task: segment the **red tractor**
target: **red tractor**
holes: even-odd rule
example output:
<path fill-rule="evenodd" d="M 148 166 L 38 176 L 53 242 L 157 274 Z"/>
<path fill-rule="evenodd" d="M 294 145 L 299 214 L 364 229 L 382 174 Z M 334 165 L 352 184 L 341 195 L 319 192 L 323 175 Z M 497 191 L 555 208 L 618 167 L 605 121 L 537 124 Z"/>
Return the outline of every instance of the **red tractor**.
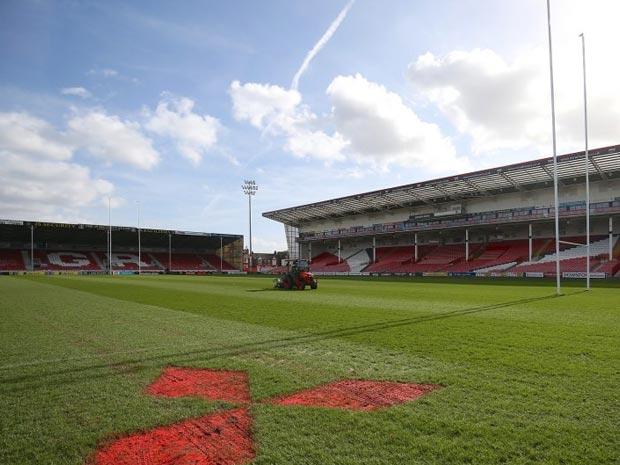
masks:
<path fill-rule="evenodd" d="M 293 290 L 304 290 L 306 286 L 310 286 L 311 289 L 317 289 L 318 283 L 316 279 L 309 270 L 309 263 L 305 260 L 299 260 L 292 262 L 289 266 L 289 271 L 283 275 L 274 280 L 274 286 L 276 289 Z"/>

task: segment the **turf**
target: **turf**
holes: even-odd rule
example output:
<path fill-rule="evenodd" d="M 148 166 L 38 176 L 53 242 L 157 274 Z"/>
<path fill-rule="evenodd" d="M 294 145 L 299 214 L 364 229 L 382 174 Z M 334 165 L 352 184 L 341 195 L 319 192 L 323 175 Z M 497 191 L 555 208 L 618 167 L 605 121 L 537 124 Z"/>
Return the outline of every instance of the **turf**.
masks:
<path fill-rule="evenodd" d="M 124 277 L 37 276 L 33 277 L 0 277 L 0 464 L 82 464 L 92 456 L 98 446 L 120 435 L 142 431 L 229 408 L 230 404 L 195 398 L 160 398 L 147 395 L 144 390 L 168 365 L 245 371 L 249 373 L 257 464 L 620 464 L 620 303 L 618 287 L 597 287 L 588 292 L 566 286 L 562 297 L 556 297 L 554 286 L 517 282 L 476 282 L 424 280 L 321 280 L 318 291 L 292 292 L 270 290 L 269 278 L 128 276 Z M 260 401 L 308 389 L 342 379 L 363 379 L 440 385 L 445 387 L 413 402 L 371 412 L 275 405 Z"/>

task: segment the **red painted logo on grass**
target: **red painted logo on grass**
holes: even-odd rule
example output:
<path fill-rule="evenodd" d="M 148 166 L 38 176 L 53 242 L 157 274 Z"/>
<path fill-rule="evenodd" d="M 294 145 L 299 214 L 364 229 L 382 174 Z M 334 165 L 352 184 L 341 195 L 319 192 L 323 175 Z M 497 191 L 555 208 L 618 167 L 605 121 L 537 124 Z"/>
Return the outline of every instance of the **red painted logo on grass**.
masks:
<path fill-rule="evenodd" d="M 303 406 L 341 408 L 356 410 L 372 410 L 389 407 L 398 404 L 411 401 L 432 391 L 440 386 L 403 383 L 356 380 L 342 380 L 290 395 L 272 399 L 267 402 L 282 405 L 299 405 Z"/>
<path fill-rule="evenodd" d="M 246 372 L 207 370 L 169 367 L 145 390 L 148 395 L 171 397 L 197 396 L 210 400 L 237 403 L 239 407 L 134 434 L 101 447 L 94 455 L 92 462 L 97 465 L 133 465 L 138 464 L 161 465 L 233 465 L 246 463 L 256 458 L 252 436 L 252 418 L 249 411 L 250 399 L 248 376 Z M 343 380 L 290 395 L 275 397 L 264 402 L 285 406 L 292 405 L 360 410 L 371 410 L 385 408 L 415 399 L 441 387 L 433 385 L 357 380 Z"/>
<path fill-rule="evenodd" d="M 248 377 L 247 372 L 207 370 L 175 367 L 167 367 L 157 380 L 146 388 L 146 393 L 153 396 L 174 397 L 183 397 L 194 396 L 216 401 L 224 401 L 233 403 L 250 404 L 250 395 Z"/>

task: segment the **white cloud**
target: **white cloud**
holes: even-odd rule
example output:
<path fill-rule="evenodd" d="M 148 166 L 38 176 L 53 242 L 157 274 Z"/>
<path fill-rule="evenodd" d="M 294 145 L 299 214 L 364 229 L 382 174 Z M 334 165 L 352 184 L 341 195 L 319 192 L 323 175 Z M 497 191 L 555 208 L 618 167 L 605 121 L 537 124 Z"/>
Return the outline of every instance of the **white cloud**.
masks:
<path fill-rule="evenodd" d="M 60 160 L 66 160 L 71 158 L 73 149 L 71 145 L 67 143 L 66 138 L 49 125 L 46 121 L 32 116 L 27 113 L 0 113 L 0 150 L 12 153 L 27 154 L 34 154 L 46 158 Z"/>
<path fill-rule="evenodd" d="M 346 159 L 342 152 L 349 143 L 338 133 L 331 136 L 322 131 L 317 130 L 315 131 L 303 128 L 299 128 L 290 132 L 284 148 L 291 153 L 299 157 L 307 157 L 320 159 L 328 163 L 335 161 L 341 161 Z"/>
<path fill-rule="evenodd" d="M 442 111 L 461 133 L 469 134 L 472 138 L 472 149 L 476 154 L 504 148 L 517 149 L 533 145 L 542 147 L 548 139 L 550 123 L 548 84 L 548 78 L 544 74 L 544 55 L 540 50 L 510 64 L 493 51 L 477 49 L 469 52 L 459 51 L 452 52 L 442 58 L 437 58 L 429 53 L 420 56 L 409 68 L 410 78 L 417 88 Z"/>
<path fill-rule="evenodd" d="M 269 134 L 285 138 L 284 149 L 296 156 L 301 158 L 306 157 L 319 159 L 329 163 L 336 160 L 343 160 L 345 156 L 341 153 L 348 143 L 338 134 L 330 135 L 317 127 L 317 116 L 301 103 L 301 94 L 295 90 L 288 90 L 275 85 L 252 83 L 241 84 L 235 80 L 231 85 L 230 93 L 233 103 L 233 115 L 239 121 L 247 120 L 254 126 Z"/>
<path fill-rule="evenodd" d="M 503 149 L 527 149 L 536 153 L 551 153 L 551 121 L 548 50 L 527 50 L 511 61 L 492 50 L 475 49 L 470 51 L 453 51 L 439 58 L 430 53 L 419 56 L 409 67 L 409 76 L 416 89 L 426 99 L 435 105 L 461 133 L 470 136 L 473 153 L 483 154 Z M 577 25 L 560 21 L 554 45 L 554 77 L 558 147 L 560 153 L 583 149 L 583 89 L 581 52 Z M 591 52 L 588 56 L 588 106 L 591 147 L 617 144 L 620 129 L 620 95 L 616 81 L 620 66 L 616 60 L 610 60 L 603 51 L 615 38 L 603 22 L 594 27 L 589 42 Z M 581 27 L 588 24 L 587 15 L 584 11 L 584 22 Z"/>
<path fill-rule="evenodd" d="M 70 95 L 79 97 L 84 98 L 90 98 L 92 95 L 88 90 L 83 87 L 69 87 L 65 88 L 61 88 L 61 94 L 66 95 Z"/>
<path fill-rule="evenodd" d="M 8 152 L 2 152 L 4 161 L 0 170 L 0 176 L 3 180 L 2 187 L 2 197 L 3 203 L 12 203 L 10 200 L 35 202 L 42 205 L 61 205 L 67 208 L 84 206 L 89 204 L 100 195 L 112 193 L 113 185 L 107 181 L 99 179 L 93 179 L 88 168 L 77 164 L 48 160 L 42 160 L 37 157 L 26 157 Z"/>
<path fill-rule="evenodd" d="M 105 68 L 101 69 L 91 69 L 86 73 L 87 75 L 96 76 L 101 76 L 105 78 L 115 78 L 119 76 L 120 75 L 118 71 L 110 68 Z"/>
<path fill-rule="evenodd" d="M 106 69 L 108 68 L 101 70 L 102 75 L 106 77 L 115 77 L 119 76 L 119 75 L 118 71 L 111 69 Z"/>
<path fill-rule="evenodd" d="M 107 208 L 116 209 L 121 207 L 127 205 L 127 202 L 125 198 L 114 196 L 105 196 L 107 197 L 102 197 L 100 200 L 100 204 L 105 207 Z"/>
<path fill-rule="evenodd" d="M 253 83 L 242 84 L 238 81 L 234 81 L 231 85 L 230 93 L 233 104 L 233 116 L 239 121 L 247 120 L 254 126 L 260 129 L 264 129 L 275 121 L 281 120 L 294 114 L 298 105 L 301 103 L 301 94 L 295 90 L 288 90 L 276 85 Z"/>
<path fill-rule="evenodd" d="M 450 140 L 442 135 L 438 126 L 421 121 L 397 94 L 388 91 L 382 86 L 368 81 L 360 75 L 352 76 L 337 76 L 326 90 L 333 107 L 331 113 L 322 118 L 313 113 L 308 106 L 301 103 L 301 94 L 296 90 L 288 90 L 275 85 L 233 82 L 230 91 L 233 103 L 233 114 L 238 121 L 248 121 L 266 134 L 284 137 L 283 148 L 296 156 L 319 159 L 327 164 L 348 160 L 385 170 L 392 164 L 403 166 L 419 166 L 435 171 L 440 171 L 469 168 L 467 161 L 456 156 L 454 148 Z M 328 124 L 334 125 L 336 130 L 329 134 L 326 129 Z"/>
<path fill-rule="evenodd" d="M 127 81 L 131 82 L 135 84 L 139 83 L 138 79 L 134 77 L 127 76 L 114 69 L 108 68 L 104 68 L 100 69 L 93 69 L 89 70 L 86 74 L 92 76 L 101 77 L 107 79 L 113 79 L 121 81 Z"/>
<path fill-rule="evenodd" d="M 187 98 L 177 98 L 165 93 L 163 98 L 159 103 L 153 115 L 146 109 L 147 122 L 145 128 L 159 135 L 171 138 L 175 143 L 179 152 L 194 164 L 198 164 L 206 152 L 215 146 L 220 125 L 217 119 L 208 115 L 200 115 L 193 112 L 194 102 Z"/>
<path fill-rule="evenodd" d="M 454 147 L 448 138 L 442 135 L 440 128 L 436 125 L 421 121 L 414 111 L 405 105 L 398 94 L 389 91 L 380 85 L 369 81 L 359 74 L 353 76 L 337 76 L 326 90 L 333 106 L 332 110 L 337 132 L 350 143 L 349 152 L 354 160 L 385 168 L 392 164 L 403 166 L 420 166 L 436 171 L 441 171 L 467 168 L 467 161 L 457 157 Z"/>
<path fill-rule="evenodd" d="M 158 164 L 160 157 L 158 152 L 153 148 L 152 141 L 141 133 L 139 124 L 131 121 L 123 121 L 117 116 L 110 116 L 99 110 L 95 110 L 75 116 L 68 121 L 69 133 L 75 145 L 83 148 L 91 154 L 108 162 L 115 162 L 128 164 L 141 169 L 149 169 Z"/>
<path fill-rule="evenodd" d="M 115 187 L 106 180 L 93 178 L 88 168 L 68 161 L 72 156 L 73 148 L 63 141 L 64 136 L 44 121 L 25 113 L 0 113 L 0 199 L 0 217 L 19 219 L 47 219 L 76 218 L 75 209 L 90 205 L 102 195 L 109 195 Z"/>

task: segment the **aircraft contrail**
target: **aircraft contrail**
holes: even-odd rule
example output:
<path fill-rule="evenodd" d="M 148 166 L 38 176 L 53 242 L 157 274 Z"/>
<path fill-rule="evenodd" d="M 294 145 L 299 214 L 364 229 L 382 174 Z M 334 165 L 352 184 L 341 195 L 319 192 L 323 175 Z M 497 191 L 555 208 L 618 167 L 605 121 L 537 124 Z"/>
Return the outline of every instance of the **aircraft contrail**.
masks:
<path fill-rule="evenodd" d="M 337 17 L 331 24 L 327 30 L 306 56 L 302 64 L 293 78 L 291 85 L 291 89 L 296 90 L 298 89 L 299 81 L 302 75 L 306 70 L 312 60 L 325 45 L 336 31 L 352 6 L 356 0 L 350 0 Z"/>

